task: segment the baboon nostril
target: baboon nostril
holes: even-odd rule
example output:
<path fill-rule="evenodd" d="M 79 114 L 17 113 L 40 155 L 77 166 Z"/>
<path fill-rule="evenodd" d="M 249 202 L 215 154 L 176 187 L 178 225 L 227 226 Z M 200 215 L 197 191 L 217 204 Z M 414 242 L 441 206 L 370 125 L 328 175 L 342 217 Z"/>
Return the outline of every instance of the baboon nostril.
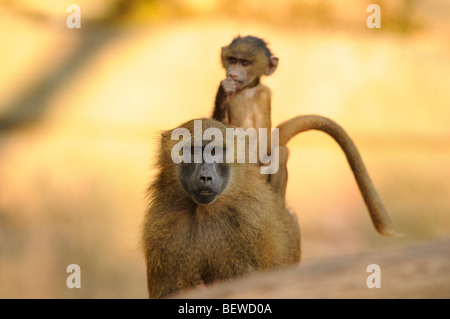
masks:
<path fill-rule="evenodd" d="M 200 181 L 204 184 L 208 184 L 212 183 L 212 178 L 213 180 L 212 176 L 200 176 Z"/>

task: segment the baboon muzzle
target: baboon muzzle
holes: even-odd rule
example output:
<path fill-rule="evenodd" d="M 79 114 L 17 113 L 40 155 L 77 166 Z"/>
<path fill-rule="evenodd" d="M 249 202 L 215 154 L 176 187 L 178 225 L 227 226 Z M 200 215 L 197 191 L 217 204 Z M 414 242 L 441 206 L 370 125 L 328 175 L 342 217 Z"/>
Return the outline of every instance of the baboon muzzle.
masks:
<path fill-rule="evenodd" d="M 216 163 L 202 163 L 194 173 L 191 180 L 191 193 L 194 200 L 199 204 L 208 204 L 213 202 L 216 198 L 220 191 L 223 181 L 221 177 L 217 174 L 216 167 Z"/>

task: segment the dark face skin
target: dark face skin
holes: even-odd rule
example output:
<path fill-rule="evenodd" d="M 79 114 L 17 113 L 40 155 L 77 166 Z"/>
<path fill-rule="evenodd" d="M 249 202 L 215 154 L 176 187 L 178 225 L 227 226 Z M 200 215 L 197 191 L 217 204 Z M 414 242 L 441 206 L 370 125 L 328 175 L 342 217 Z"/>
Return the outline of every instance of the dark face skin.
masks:
<path fill-rule="evenodd" d="M 190 163 L 181 163 L 179 166 L 178 176 L 181 184 L 184 189 L 198 205 L 206 205 L 214 202 L 219 195 L 224 191 L 228 184 L 230 175 L 230 168 L 228 164 L 224 163 L 215 163 L 217 162 L 208 163 L 202 155 L 202 163 Z M 192 153 L 194 152 L 194 148 L 192 148 Z"/>

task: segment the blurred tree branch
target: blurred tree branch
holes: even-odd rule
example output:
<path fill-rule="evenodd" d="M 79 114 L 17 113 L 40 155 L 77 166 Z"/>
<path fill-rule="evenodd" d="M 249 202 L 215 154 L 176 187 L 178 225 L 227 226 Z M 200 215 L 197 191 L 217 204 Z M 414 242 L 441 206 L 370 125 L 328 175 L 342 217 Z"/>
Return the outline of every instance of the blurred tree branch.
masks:
<path fill-rule="evenodd" d="M 106 44 L 116 37 L 120 31 L 113 27 L 115 21 L 127 15 L 138 0 L 122 0 L 111 2 L 111 9 L 106 17 L 100 20 L 87 20 L 83 19 L 83 27 L 79 31 L 80 41 L 78 46 L 73 52 L 65 61 L 58 70 L 45 74 L 35 83 L 21 91 L 15 100 L 8 105 L 2 106 L 0 109 L 6 110 L 0 116 L 0 131 L 7 131 L 16 129 L 28 124 L 38 121 L 44 114 L 49 105 L 49 101 L 54 94 L 59 89 L 78 72 L 87 61 Z M 46 22 L 53 17 L 20 5 L 20 1 L 3 1 L 1 6 L 38 23 Z"/>

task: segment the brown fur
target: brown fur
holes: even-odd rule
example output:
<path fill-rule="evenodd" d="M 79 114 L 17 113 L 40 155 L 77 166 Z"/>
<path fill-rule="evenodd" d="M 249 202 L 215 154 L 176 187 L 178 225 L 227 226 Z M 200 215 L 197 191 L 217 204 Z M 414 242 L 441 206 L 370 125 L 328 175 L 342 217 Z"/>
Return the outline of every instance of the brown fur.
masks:
<path fill-rule="evenodd" d="M 300 231 L 295 216 L 290 214 L 286 208 L 284 198 L 274 191 L 264 176 L 260 174 L 260 168 L 257 164 L 245 163 L 231 163 L 231 178 L 225 191 L 213 202 L 207 205 L 197 205 L 180 185 L 177 165 L 171 161 L 171 150 L 175 143 L 170 138 L 172 130 L 163 134 L 159 156 L 156 166 L 157 176 L 148 191 L 151 202 L 144 219 L 142 242 L 147 264 L 148 291 L 151 298 L 163 298 L 200 284 L 242 276 L 258 271 L 273 269 L 285 265 L 294 264 L 300 262 Z M 280 135 L 279 145 L 284 147 L 292 137 L 302 132 L 313 129 L 324 131 L 335 139 L 344 151 L 366 202 L 375 228 L 383 235 L 395 235 L 391 221 L 368 175 L 358 151 L 349 136 L 337 123 L 320 116 L 310 115 L 296 117 L 279 125 Z M 287 181 L 286 163 L 280 163 L 278 187 L 285 190 Z M 226 126 L 219 122 L 209 119 L 203 119 L 203 128 L 218 127 L 224 135 Z M 193 120 L 180 126 L 188 129 L 193 136 Z M 279 156 L 287 159 L 287 153 Z"/>
<path fill-rule="evenodd" d="M 157 176 L 148 191 L 151 201 L 144 220 L 142 241 L 147 264 L 148 291 L 151 298 L 167 297 L 184 289 L 194 287 L 202 282 L 208 283 L 214 280 L 222 280 L 245 275 L 257 271 L 272 269 L 280 266 L 300 262 L 300 232 L 296 218 L 286 209 L 285 204 L 272 190 L 256 164 L 247 163 L 241 164 L 231 162 L 231 179 L 225 191 L 213 202 L 207 205 L 197 205 L 183 189 L 178 179 L 177 165 L 171 161 L 170 153 L 175 142 L 170 139 L 171 130 L 162 135 L 159 157 L 156 165 Z M 225 124 L 209 119 L 203 119 L 203 129 L 210 127 L 220 128 L 225 136 Z M 193 121 L 179 126 L 188 128 L 193 135 Z"/>

